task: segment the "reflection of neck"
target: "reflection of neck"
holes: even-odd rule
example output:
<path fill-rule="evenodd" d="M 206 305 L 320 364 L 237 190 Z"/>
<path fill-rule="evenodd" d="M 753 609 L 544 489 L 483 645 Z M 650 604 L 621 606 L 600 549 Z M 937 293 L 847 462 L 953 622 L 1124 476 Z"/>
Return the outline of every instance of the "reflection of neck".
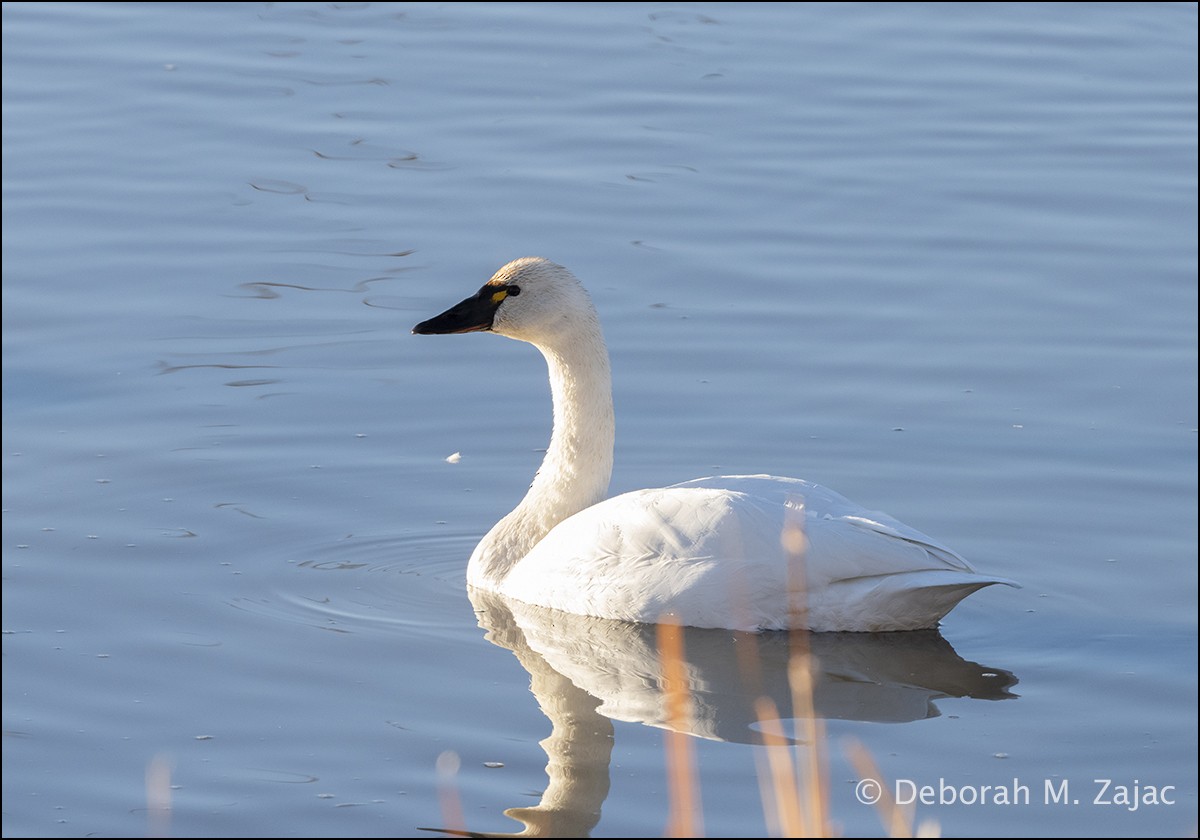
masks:
<path fill-rule="evenodd" d="M 533 807 L 508 809 L 505 814 L 526 824 L 521 836 L 586 837 L 599 821 L 601 808 L 610 788 L 609 769 L 614 736 L 612 722 L 595 711 L 600 701 L 577 688 L 562 676 L 542 666 L 548 673 L 534 672 L 531 686 L 542 710 L 552 722 L 552 734 L 540 743 L 549 759 L 546 769 L 549 781 L 539 804 Z"/>
<path fill-rule="evenodd" d="M 540 707 L 553 724 L 549 737 L 539 743 L 548 755 L 547 774 L 550 780 L 537 806 L 509 809 L 505 813 L 525 825 L 519 836 L 586 837 L 599 821 L 601 808 L 610 788 L 609 771 L 614 735 L 612 722 L 597 711 L 601 701 L 579 688 L 548 664 L 542 656 L 531 649 L 525 635 L 500 597 L 481 590 L 470 590 L 469 595 L 490 641 L 512 652 L 531 677 L 531 689 Z"/>
<path fill-rule="evenodd" d="M 569 334 L 555 334 L 544 338 L 536 345 L 547 360 L 553 405 L 553 433 L 543 461 L 523 501 L 489 531 L 473 552 L 467 571 L 468 585 L 495 591 L 514 564 L 521 560 L 538 541 L 562 520 L 602 500 L 606 496 L 613 465 L 614 425 L 609 358 L 598 322 L 592 312 L 592 319 L 582 319 Z"/>

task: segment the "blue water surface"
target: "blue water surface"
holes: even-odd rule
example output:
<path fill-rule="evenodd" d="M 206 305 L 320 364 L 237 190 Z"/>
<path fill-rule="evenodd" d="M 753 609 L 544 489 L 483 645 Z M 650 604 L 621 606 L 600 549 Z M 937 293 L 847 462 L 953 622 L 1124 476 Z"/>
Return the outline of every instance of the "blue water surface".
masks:
<path fill-rule="evenodd" d="M 467 597 L 463 572 L 473 544 L 525 492 L 551 428 L 544 363 L 532 348 L 492 336 L 412 337 L 410 327 L 469 294 L 508 259 L 537 253 L 569 266 L 591 290 L 611 349 L 618 427 L 613 493 L 720 473 L 771 473 L 815 480 L 946 541 L 983 570 L 1024 584 L 972 595 L 932 634 L 814 640 L 832 827 L 849 837 L 884 834 L 876 808 L 862 802 L 846 744 L 860 742 L 893 794 L 931 788 L 914 813 L 949 836 L 1174 836 L 1196 832 L 1197 486 L 1197 18 L 1194 4 L 235 4 L 5 3 L 3 9 L 3 835 L 8 836 L 437 836 L 443 829 L 639 837 L 665 833 L 670 809 L 664 744 L 673 728 L 690 732 L 705 834 L 744 837 L 778 829 L 760 794 L 763 730 L 811 742 L 810 714 L 788 705 L 786 637 L 759 639 L 759 678 L 780 720 L 756 720 L 744 639 L 712 630 L 685 635 L 695 715 L 687 726 L 667 720 L 654 629 L 581 621 Z"/>

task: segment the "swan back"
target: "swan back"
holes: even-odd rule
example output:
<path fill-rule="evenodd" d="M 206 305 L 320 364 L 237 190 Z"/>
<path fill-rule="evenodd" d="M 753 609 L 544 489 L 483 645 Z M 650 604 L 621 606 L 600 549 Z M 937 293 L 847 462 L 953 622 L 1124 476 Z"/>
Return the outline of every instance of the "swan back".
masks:
<path fill-rule="evenodd" d="M 984 586 L 1010 581 L 979 575 L 959 555 L 922 533 L 882 513 L 865 509 L 830 489 L 803 480 L 762 475 L 714 477 L 616 496 L 568 518 L 549 532 L 511 572 L 498 591 L 523 602 L 606 618 L 655 624 L 668 612 L 686 626 L 752 630 L 806 628 L 824 631 L 882 631 L 932 628 L 960 599 Z"/>

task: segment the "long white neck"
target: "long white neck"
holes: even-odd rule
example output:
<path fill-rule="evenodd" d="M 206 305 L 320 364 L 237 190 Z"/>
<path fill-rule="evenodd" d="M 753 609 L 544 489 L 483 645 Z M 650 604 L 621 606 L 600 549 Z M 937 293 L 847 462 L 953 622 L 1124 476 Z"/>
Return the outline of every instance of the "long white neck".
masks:
<path fill-rule="evenodd" d="M 511 568 L 560 521 L 606 498 L 612 470 L 615 429 L 608 353 L 594 311 L 589 316 L 572 322 L 571 328 L 549 335 L 539 335 L 534 343 L 547 360 L 553 405 L 553 430 L 547 453 L 527 493 L 519 505 L 492 528 L 474 550 L 467 569 L 468 585 L 492 590 L 498 587 Z"/>

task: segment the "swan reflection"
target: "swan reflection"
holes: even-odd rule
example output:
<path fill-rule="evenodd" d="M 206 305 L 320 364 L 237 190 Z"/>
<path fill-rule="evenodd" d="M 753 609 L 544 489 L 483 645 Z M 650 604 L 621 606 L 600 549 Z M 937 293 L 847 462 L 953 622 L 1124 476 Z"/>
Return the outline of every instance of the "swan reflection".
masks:
<path fill-rule="evenodd" d="M 656 641 L 656 626 L 599 619 L 535 607 L 474 588 L 469 593 L 487 640 L 512 652 L 531 676 L 531 690 L 553 730 L 541 744 L 547 755 L 548 784 L 537 806 L 509 809 L 504 813 L 525 825 L 518 834 L 486 836 L 586 836 L 597 823 L 608 791 L 614 720 L 644 723 L 714 740 L 761 744 L 760 727 L 753 708 L 756 697 L 769 696 L 781 713 L 780 728 L 793 716 L 786 664 L 792 651 L 787 633 L 748 634 L 724 630 L 684 628 L 684 662 L 692 704 L 692 718 L 682 726 L 668 724 L 663 673 Z M 813 709 L 820 718 L 899 723 L 939 716 L 936 700 L 955 697 L 995 700 L 1010 699 L 1017 680 L 1011 672 L 963 660 L 937 630 L 880 634 L 840 633 L 808 634 L 814 661 Z"/>

